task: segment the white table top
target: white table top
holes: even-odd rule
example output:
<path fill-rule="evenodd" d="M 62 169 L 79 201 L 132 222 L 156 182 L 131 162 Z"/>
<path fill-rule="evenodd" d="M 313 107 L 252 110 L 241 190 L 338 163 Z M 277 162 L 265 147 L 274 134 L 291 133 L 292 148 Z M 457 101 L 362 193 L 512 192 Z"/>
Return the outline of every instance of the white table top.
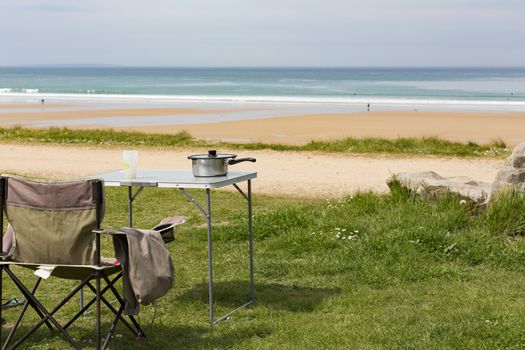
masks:
<path fill-rule="evenodd" d="M 145 169 L 138 169 L 136 179 L 129 179 L 125 178 L 123 169 L 94 175 L 94 177 L 103 179 L 105 186 L 125 186 L 148 187 L 164 187 L 187 188 L 218 188 L 245 181 L 256 178 L 257 172 L 228 172 L 226 176 L 206 177 L 195 177 L 191 170 Z"/>

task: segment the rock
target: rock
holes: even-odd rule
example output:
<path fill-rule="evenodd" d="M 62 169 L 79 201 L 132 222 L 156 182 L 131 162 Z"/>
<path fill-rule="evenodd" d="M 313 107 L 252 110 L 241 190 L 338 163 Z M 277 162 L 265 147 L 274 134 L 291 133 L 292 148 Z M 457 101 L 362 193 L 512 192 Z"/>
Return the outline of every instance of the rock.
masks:
<path fill-rule="evenodd" d="M 386 181 L 390 188 L 391 184 L 396 180 L 404 187 L 409 189 L 423 196 L 434 195 L 441 195 L 447 193 L 457 194 L 462 198 L 472 201 L 479 204 L 485 204 L 491 192 L 491 184 L 476 181 L 464 176 L 452 177 L 445 178 L 432 171 L 412 173 L 400 173 L 396 174 Z"/>
<path fill-rule="evenodd" d="M 505 167 L 522 168 L 525 166 L 525 142 L 521 142 L 523 143 L 518 144 L 513 150 L 512 154 L 506 159 L 505 163 Z"/>
<path fill-rule="evenodd" d="M 525 141 L 514 148 L 513 152 L 506 160 L 503 166 L 496 176 L 495 180 L 492 184 L 476 181 L 464 176 L 452 177 L 445 178 L 434 172 L 430 171 L 415 173 L 398 173 L 386 181 L 390 188 L 395 178 L 402 186 L 422 195 L 449 193 L 455 193 L 463 198 L 468 199 L 480 204 L 486 204 L 489 200 L 497 197 L 500 192 L 510 189 L 516 189 L 521 191 L 525 191 Z"/>
<path fill-rule="evenodd" d="M 515 147 L 511 155 L 506 160 L 502 169 L 498 173 L 492 186 L 491 197 L 496 197 L 502 191 L 513 188 L 521 191 L 525 191 L 525 142 L 521 143 Z"/>

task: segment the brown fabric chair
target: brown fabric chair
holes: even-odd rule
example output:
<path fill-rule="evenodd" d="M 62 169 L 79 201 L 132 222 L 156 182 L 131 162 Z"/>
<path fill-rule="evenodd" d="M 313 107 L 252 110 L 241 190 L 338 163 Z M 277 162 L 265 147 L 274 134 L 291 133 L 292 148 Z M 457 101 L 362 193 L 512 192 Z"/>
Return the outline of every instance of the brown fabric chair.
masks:
<path fill-rule="evenodd" d="M 146 336 L 133 316 L 128 316 L 129 321 L 123 316 L 124 302 L 114 285 L 122 277 L 122 267 L 100 257 L 100 228 L 104 213 L 103 180 L 96 179 L 73 181 L 47 182 L 36 181 L 18 177 L 3 175 L 0 179 L 0 230 L 3 226 L 4 212 L 12 229 L 10 239 L 0 240 L 0 249 L 2 259 L 0 263 L 0 296 L 3 296 L 2 283 L 3 271 L 9 276 L 27 301 L 21 310 L 3 345 L 0 334 L 0 343 L 3 349 L 7 349 L 28 307 L 32 307 L 41 319 L 29 331 L 14 342 L 10 348 L 16 348 L 44 323 L 48 328 L 58 330 L 75 349 L 82 348 L 67 332 L 68 327 L 90 307 L 95 304 L 96 349 L 101 348 L 101 303 L 105 304 L 115 317 L 106 337 L 102 348 L 106 348 L 118 322 L 122 322 L 136 337 Z M 48 310 L 34 295 L 43 278 L 39 276 L 31 289 L 25 286 L 10 268 L 14 265 L 21 266 L 36 270 L 44 268 L 51 272 L 51 276 L 81 281 L 55 308 Z M 54 316 L 57 311 L 86 286 L 95 296 L 69 321 L 62 326 Z M 103 296 L 109 290 L 119 303 L 116 308 Z M 11 242 L 11 247 L 2 247 L 5 242 Z"/>

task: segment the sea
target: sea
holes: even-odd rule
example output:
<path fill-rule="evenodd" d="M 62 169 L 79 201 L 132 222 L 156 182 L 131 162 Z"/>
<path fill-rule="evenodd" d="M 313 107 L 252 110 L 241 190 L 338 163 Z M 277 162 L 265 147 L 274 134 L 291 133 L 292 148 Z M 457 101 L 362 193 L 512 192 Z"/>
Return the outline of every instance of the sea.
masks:
<path fill-rule="evenodd" d="M 21 66 L 17 67 L 0 67 L 0 103 L 19 102 L 49 101 L 98 102 L 112 103 L 119 106 L 123 104 L 157 106 L 222 106 L 263 108 L 270 106 L 271 113 L 255 112 L 234 116 L 228 119 L 258 118 L 274 115 L 293 115 L 313 113 L 339 113 L 346 112 L 414 110 L 433 111 L 525 112 L 525 68 L 306 68 L 188 68 L 154 67 L 80 66 Z"/>

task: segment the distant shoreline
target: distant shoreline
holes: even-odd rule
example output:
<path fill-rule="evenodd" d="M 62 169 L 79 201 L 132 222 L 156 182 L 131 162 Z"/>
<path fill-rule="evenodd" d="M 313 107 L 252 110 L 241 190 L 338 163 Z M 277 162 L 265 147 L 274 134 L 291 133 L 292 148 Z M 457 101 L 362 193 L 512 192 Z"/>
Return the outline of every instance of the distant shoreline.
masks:
<path fill-rule="evenodd" d="M 415 110 L 430 111 L 452 111 L 459 112 L 464 111 L 487 112 L 520 112 L 525 111 L 525 101 L 511 100 L 502 101 L 498 100 L 452 99 L 394 98 L 357 96 L 343 97 L 308 96 L 254 96 L 232 95 L 165 95 L 143 94 L 107 94 L 85 93 L 80 94 L 64 93 L 41 93 L 28 88 L 26 92 L 10 92 L 0 88 L 0 104 L 12 103 L 31 104 L 38 104 L 43 100 L 53 103 L 69 103 L 73 104 L 85 102 L 96 103 L 135 103 L 144 104 L 144 108 L 156 103 L 183 104 L 217 104 L 226 105 L 231 104 L 235 109 L 246 105 L 261 105 L 261 107 L 298 106 L 302 105 L 306 108 L 320 106 L 327 112 L 358 112 L 367 110 L 369 104 L 374 111 L 411 111 Z"/>

